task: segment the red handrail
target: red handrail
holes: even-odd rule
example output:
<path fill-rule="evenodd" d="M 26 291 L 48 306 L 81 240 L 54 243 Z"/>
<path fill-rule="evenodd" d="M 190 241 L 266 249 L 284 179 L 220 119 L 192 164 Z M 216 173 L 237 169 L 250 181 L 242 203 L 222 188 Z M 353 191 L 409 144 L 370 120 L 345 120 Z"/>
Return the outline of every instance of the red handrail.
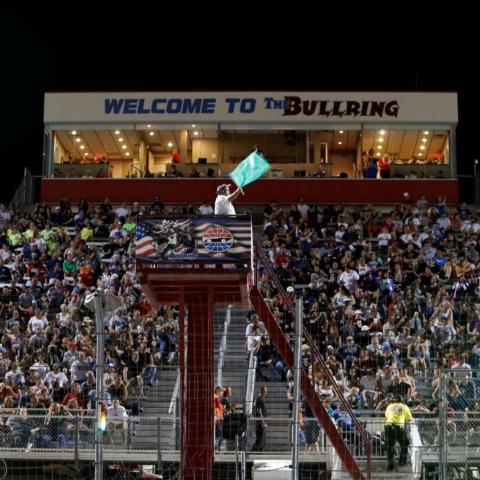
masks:
<path fill-rule="evenodd" d="M 323 357 L 318 350 L 306 328 L 303 326 L 303 336 L 309 345 L 313 356 L 327 376 L 337 396 L 345 407 L 357 429 L 362 439 L 367 451 L 367 478 L 370 479 L 372 445 L 364 429 L 358 420 L 348 402 L 343 395 L 328 367 Z M 258 258 L 267 271 L 270 279 L 275 285 L 279 294 L 292 314 L 295 319 L 295 309 L 284 289 L 268 261 L 265 257 L 260 246 L 256 243 L 255 248 L 256 258 Z"/>

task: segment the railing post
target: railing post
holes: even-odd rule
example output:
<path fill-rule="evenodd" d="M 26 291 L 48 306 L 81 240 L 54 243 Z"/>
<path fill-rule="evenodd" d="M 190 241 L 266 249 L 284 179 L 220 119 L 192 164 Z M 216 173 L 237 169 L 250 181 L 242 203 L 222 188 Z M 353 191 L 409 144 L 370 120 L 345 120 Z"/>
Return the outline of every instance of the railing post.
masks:
<path fill-rule="evenodd" d="M 162 472 L 162 467 L 161 446 L 161 418 L 157 416 L 157 467 L 157 471 L 161 476 Z M 175 425 L 175 418 L 174 420 L 174 427 Z"/>
<path fill-rule="evenodd" d="M 293 416 L 292 449 L 292 480 L 299 480 L 299 447 L 298 443 L 301 394 L 300 382 L 301 376 L 301 370 L 302 366 L 301 361 L 301 357 L 303 321 L 303 298 L 297 295 L 295 303 L 295 324 L 296 330 L 294 360 L 294 403 Z"/>
<path fill-rule="evenodd" d="M 95 412 L 96 416 L 95 433 L 95 480 L 103 480 L 103 433 L 100 429 L 99 421 L 100 415 L 100 401 L 104 400 L 103 382 L 104 366 L 104 326 L 103 319 L 104 315 L 103 306 L 103 295 L 100 291 L 96 291 L 94 298 L 94 302 L 97 334 L 96 351 L 96 393 Z"/>
<path fill-rule="evenodd" d="M 246 458 L 245 451 L 242 449 L 240 453 L 241 457 L 241 480 L 246 480 Z"/>
<path fill-rule="evenodd" d="M 445 479 L 447 478 L 447 457 L 448 445 L 447 424 L 448 420 L 447 415 L 447 408 L 448 404 L 446 390 L 446 374 L 443 369 L 440 374 L 440 411 L 438 439 L 439 444 L 438 447 L 438 451 L 440 478 Z"/>
<path fill-rule="evenodd" d="M 75 467 L 78 471 L 79 467 L 79 444 L 78 446 L 79 440 L 79 419 L 78 412 L 75 416 L 74 433 L 74 457 Z"/>
<path fill-rule="evenodd" d="M 239 465 L 239 449 L 238 434 L 236 434 L 235 437 L 235 480 L 240 480 L 239 474 L 240 476 Z"/>
<path fill-rule="evenodd" d="M 130 450 L 131 450 L 132 446 L 132 422 L 130 417 L 128 417 L 127 420 L 127 449 Z"/>

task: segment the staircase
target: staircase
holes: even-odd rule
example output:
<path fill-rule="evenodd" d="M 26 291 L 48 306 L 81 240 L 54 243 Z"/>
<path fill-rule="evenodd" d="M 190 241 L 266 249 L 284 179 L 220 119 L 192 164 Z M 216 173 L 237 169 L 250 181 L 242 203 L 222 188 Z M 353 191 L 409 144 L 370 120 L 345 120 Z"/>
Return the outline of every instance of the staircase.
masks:
<path fill-rule="evenodd" d="M 224 328 L 226 313 L 226 308 L 220 308 L 215 310 L 214 315 L 214 350 L 215 386 L 232 387 L 232 397 L 228 399 L 230 403 L 235 403 L 243 411 L 246 386 L 246 381 L 248 370 L 248 358 L 244 348 L 247 312 L 235 305 L 231 310 L 230 323 L 227 332 L 221 383 L 219 382 L 217 369 L 219 360 L 220 348 L 221 341 L 224 333 Z"/>
<path fill-rule="evenodd" d="M 255 398 L 257 397 L 259 386 L 267 386 L 268 392 L 265 402 L 268 416 L 267 422 L 268 427 L 266 431 L 265 451 L 272 452 L 285 452 L 288 448 L 291 442 L 290 428 L 291 422 L 291 415 L 289 411 L 289 402 L 287 399 L 287 382 L 257 382 L 255 388 Z"/>
<path fill-rule="evenodd" d="M 133 442 L 136 448 L 154 444 L 156 449 L 157 437 L 157 424 L 151 417 L 161 417 L 161 446 L 162 450 L 166 450 L 175 449 L 176 435 L 176 428 L 174 428 L 174 420 L 172 414 L 169 414 L 169 408 L 172 398 L 178 373 L 178 366 L 159 367 L 157 374 L 157 384 L 151 387 L 145 385 L 145 392 L 146 398 L 143 402 L 143 412 L 140 418 L 139 424 L 135 426 L 135 434 L 133 438 Z M 148 419 L 142 421 L 142 417 L 148 417 Z"/>
<path fill-rule="evenodd" d="M 309 346 L 313 356 L 313 360 L 326 375 L 338 398 L 340 398 L 354 425 L 356 433 L 367 456 L 367 463 L 366 468 L 360 468 L 336 426 L 326 411 L 305 370 L 301 370 L 301 389 L 306 399 L 332 445 L 345 470 L 353 480 L 361 480 L 370 479 L 370 469 L 371 445 L 366 435 L 365 431 L 356 418 L 328 369 L 323 358 L 304 328 L 304 338 Z M 250 299 L 253 306 L 262 319 L 270 335 L 271 340 L 289 368 L 293 368 L 294 360 L 294 352 L 285 335 L 276 321 L 270 309 L 266 304 L 254 281 L 254 284 L 250 290 Z M 257 252 L 257 259 L 267 272 L 271 281 L 275 284 L 279 293 L 294 315 L 295 311 L 282 286 L 275 275 L 268 261 L 258 247 Z"/>

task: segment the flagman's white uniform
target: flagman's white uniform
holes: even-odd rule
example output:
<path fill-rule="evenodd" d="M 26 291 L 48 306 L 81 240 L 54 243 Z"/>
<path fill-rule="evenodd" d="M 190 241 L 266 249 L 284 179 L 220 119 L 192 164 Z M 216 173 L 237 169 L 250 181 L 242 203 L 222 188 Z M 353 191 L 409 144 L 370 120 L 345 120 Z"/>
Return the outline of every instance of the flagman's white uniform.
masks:
<path fill-rule="evenodd" d="M 232 203 L 226 195 L 219 195 L 216 197 L 215 206 L 215 215 L 236 215 L 236 212 L 234 207 Z"/>

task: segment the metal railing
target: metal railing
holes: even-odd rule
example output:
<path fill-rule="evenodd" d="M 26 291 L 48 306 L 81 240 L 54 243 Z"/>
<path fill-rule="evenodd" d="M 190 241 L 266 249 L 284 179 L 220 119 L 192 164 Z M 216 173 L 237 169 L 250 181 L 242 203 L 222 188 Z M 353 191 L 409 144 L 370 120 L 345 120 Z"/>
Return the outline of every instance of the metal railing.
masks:
<path fill-rule="evenodd" d="M 257 459 L 282 458 L 286 460 L 290 459 L 293 442 L 298 445 L 299 459 L 302 463 L 325 463 L 333 474 L 331 478 L 342 478 L 343 467 L 335 461 L 338 457 L 329 444 L 327 437 L 316 418 L 306 418 L 301 422 L 298 437 L 292 439 L 292 417 L 249 418 L 246 432 L 240 432 L 238 446 L 233 437 L 224 430 L 220 448 L 215 455 L 220 462 L 224 455 L 232 462 L 237 461 L 239 472 L 244 472 L 245 464 Z M 22 419 L 18 414 L 0 416 L 0 455 L 4 458 L 34 460 L 63 458 L 80 461 L 94 458 L 95 417 L 88 411 L 88 415 L 64 416 L 29 415 Z M 416 414 L 409 428 L 409 461 L 403 473 L 405 479 L 419 480 L 427 468 L 439 469 L 441 474 L 455 468 L 465 471 L 480 464 L 480 412 L 458 412 L 449 414 L 446 425 L 440 416 L 428 413 Z M 148 461 L 160 465 L 164 462 L 180 462 L 178 419 L 171 417 L 131 417 L 123 420 L 108 421 L 104 435 L 104 456 L 107 461 Z M 378 471 L 386 468 L 386 447 L 383 416 L 370 416 L 362 413 L 358 419 L 371 441 L 371 458 Z M 367 462 L 366 450 L 358 432 L 352 425 L 348 426 L 336 421 L 336 427 L 350 450 L 360 464 Z M 253 448 L 259 431 L 256 427 L 259 422 L 265 423 L 263 449 L 259 451 Z M 443 443 L 446 439 L 448 457 L 442 457 Z"/>
<path fill-rule="evenodd" d="M 176 416 L 177 402 L 179 397 L 180 387 L 180 371 L 179 369 L 176 379 L 175 383 L 174 388 L 169 406 L 168 413 L 172 415 Z"/>
<path fill-rule="evenodd" d="M 365 448 L 367 463 L 367 475 L 369 475 L 370 469 L 371 445 L 369 439 L 358 420 L 349 403 L 344 397 L 343 393 L 335 380 L 326 363 L 308 332 L 306 328 L 303 328 L 303 335 L 306 342 L 309 346 L 311 351 L 312 367 L 316 364 L 320 365 L 322 373 L 326 376 L 328 382 L 337 397 L 345 407 L 347 413 Z M 295 318 L 295 308 L 272 268 L 268 260 L 264 255 L 260 245 L 256 243 L 256 254 L 261 266 L 263 266 L 267 272 L 270 280 L 272 281 L 280 296 L 289 310 L 293 318 Z"/>
<path fill-rule="evenodd" d="M 231 312 L 233 307 L 232 305 L 228 305 L 225 316 L 224 327 L 223 333 L 220 344 L 218 361 L 217 372 L 217 385 L 222 385 L 222 375 L 225 358 L 225 354 L 227 345 L 227 341 L 228 331 L 231 319 Z"/>
<path fill-rule="evenodd" d="M 245 409 L 244 411 L 246 415 L 251 416 L 253 412 L 254 396 L 256 377 L 257 361 L 257 357 L 254 352 L 250 352 L 247 379 L 246 385 L 245 400 Z"/>

